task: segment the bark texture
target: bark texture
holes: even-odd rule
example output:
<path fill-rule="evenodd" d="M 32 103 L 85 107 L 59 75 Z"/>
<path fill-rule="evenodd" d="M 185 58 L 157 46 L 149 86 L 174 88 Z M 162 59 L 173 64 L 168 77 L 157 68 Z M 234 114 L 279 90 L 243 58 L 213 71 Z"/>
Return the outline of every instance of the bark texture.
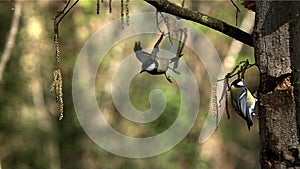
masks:
<path fill-rule="evenodd" d="M 290 7 L 293 12 L 294 10 L 294 12 L 290 21 L 290 27 L 289 31 L 290 33 L 290 46 L 291 62 L 293 74 L 292 75 L 292 80 L 294 88 L 294 91 L 296 106 L 297 126 L 298 130 L 298 140 L 300 137 L 300 88 L 300 4 L 299 2 L 296 4 L 292 4 L 294 5 Z"/>
<path fill-rule="evenodd" d="M 294 72 L 295 72 L 294 65 L 300 65 L 299 56 L 299 49 L 300 45 L 299 36 L 299 16 L 300 6 L 299 2 L 260 1 L 256 1 L 256 25 L 253 32 L 254 38 L 255 58 L 261 72 L 261 79 L 259 95 L 259 114 L 260 148 L 261 167 L 264 169 L 269 168 L 276 169 L 299 168 L 299 152 L 296 117 L 297 101 L 298 95 L 296 92 L 298 90 L 294 83 L 290 83 L 290 78 L 295 79 Z M 298 27 L 294 26 L 298 23 Z M 298 46 L 296 50 L 294 46 Z"/>

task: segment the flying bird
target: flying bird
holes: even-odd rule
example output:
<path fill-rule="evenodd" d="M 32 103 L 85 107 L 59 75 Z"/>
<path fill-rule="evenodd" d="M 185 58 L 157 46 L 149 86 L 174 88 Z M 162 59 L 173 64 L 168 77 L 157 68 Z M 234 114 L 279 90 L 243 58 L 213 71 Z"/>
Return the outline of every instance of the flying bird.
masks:
<path fill-rule="evenodd" d="M 152 52 L 150 53 L 143 51 L 142 48 L 141 44 L 139 41 L 135 42 L 134 51 L 136 54 L 137 59 L 142 63 L 141 69 L 140 73 L 144 72 L 148 72 L 149 74 L 156 75 L 160 75 L 164 74 L 167 80 L 171 83 L 172 83 L 171 79 L 170 78 L 166 73 L 168 69 L 170 69 L 177 74 L 181 74 L 174 68 L 171 68 L 169 65 L 174 62 L 178 62 L 179 58 L 184 54 L 180 54 L 170 59 L 162 58 L 161 58 L 157 56 L 159 52 L 159 46 L 164 36 L 164 33 L 162 33 L 160 37 L 154 46 Z"/>

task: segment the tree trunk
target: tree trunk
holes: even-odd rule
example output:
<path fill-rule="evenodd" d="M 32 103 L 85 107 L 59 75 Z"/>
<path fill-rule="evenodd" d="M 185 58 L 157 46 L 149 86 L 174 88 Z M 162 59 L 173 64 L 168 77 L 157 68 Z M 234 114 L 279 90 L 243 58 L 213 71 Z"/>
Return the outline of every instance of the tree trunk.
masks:
<path fill-rule="evenodd" d="M 299 19 L 300 3 L 295 1 L 293 2 L 266 1 L 256 1 L 256 14 L 255 27 L 253 32 L 254 38 L 255 58 L 261 73 L 261 80 L 259 94 L 259 114 L 260 154 L 261 168 L 283 169 L 290 168 L 300 168 L 299 161 L 299 154 L 296 115 L 299 110 L 299 82 L 300 77 L 299 72 L 300 60 Z M 292 78 L 292 83 L 289 82 Z"/>

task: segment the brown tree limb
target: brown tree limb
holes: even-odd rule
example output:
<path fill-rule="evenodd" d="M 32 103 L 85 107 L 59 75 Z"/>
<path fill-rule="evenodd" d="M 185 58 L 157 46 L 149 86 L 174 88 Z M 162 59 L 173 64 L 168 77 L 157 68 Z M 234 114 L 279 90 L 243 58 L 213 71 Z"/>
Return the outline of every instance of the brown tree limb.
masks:
<path fill-rule="evenodd" d="M 183 8 L 175 4 L 171 3 L 167 0 L 143 0 L 146 2 L 150 4 L 155 7 L 158 11 L 167 13 L 180 17 L 184 19 L 193 21 L 211 28 L 231 37 L 248 45 L 252 47 L 253 47 L 253 42 L 252 35 L 249 34 L 241 30 L 222 21 L 212 17 L 193 10 L 187 8 Z"/>

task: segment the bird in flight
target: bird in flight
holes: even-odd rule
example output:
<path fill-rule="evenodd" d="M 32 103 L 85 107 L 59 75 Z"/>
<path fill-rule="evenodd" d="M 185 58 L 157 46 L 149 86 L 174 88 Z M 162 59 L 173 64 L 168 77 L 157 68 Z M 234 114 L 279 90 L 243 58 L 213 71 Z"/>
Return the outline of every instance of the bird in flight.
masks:
<path fill-rule="evenodd" d="M 170 78 L 166 73 L 168 69 L 170 69 L 177 74 L 181 74 L 175 69 L 177 68 L 179 59 L 183 54 L 179 53 L 174 57 L 170 59 L 165 58 L 161 58 L 157 56 L 159 52 L 159 46 L 164 36 L 163 32 L 160 37 L 154 46 L 152 52 L 150 53 L 143 51 L 141 45 L 140 41 L 135 42 L 134 51 L 138 60 L 142 63 L 142 65 L 140 73 L 144 72 L 148 72 L 149 74 L 156 75 L 160 75 L 164 74 L 167 80 L 171 83 L 172 83 L 171 79 Z M 175 63 L 174 64 L 173 68 L 169 67 L 171 63 Z"/>

